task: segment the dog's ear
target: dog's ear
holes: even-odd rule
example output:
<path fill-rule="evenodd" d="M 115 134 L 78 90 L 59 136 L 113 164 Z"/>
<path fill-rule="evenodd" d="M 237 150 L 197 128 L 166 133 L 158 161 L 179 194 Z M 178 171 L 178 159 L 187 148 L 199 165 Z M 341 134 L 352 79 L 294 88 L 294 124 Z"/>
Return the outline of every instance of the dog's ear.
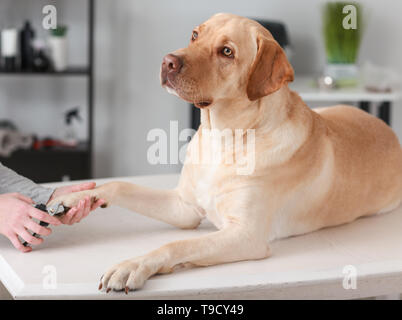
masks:
<path fill-rule="evenodd" d="M 259 36 L 257 39 L 257 54 L 254 62 L 250 70 L 247 88 L 247 93 L 248 97 L 251 101 L 256 100 L 262 97 L 270 94 L 282 87 L 285 82 L 293 81 L 294 77 L 293 69 L 288 61 L 285 53 L 283 50 L 275 40 L 269 39 L 263 36 Z"/>

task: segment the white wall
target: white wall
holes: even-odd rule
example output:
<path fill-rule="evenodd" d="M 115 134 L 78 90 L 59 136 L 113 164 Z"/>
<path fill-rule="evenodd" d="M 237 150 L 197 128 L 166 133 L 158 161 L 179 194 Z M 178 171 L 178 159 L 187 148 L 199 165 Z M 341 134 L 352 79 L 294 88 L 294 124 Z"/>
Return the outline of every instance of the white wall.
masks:
<path fill-rule="evenodd" d="M 146 141 L 148 130 L 155 128 L 162 128 L 168 131 L 170 120 L 178 120 L 181 128 L 189 127 L 190 109 L 186 103 L 166 93 L 159 85 L 159 70 L 162 58 L 168 52 L 187 45 L 193 27 L 217 12 L 230 12 L 242 15 L 284 21 L 287 26 L 295 54 L 291 60 L 297 74 L 306 73 L 319 73 L 324 65 L 324 57 L 322 44 L 320 7 L 323 0 L 218 0 L 135 0 L 96 0 L 96 53 L 95 160 L 95 173 L 97 177 L 116 176 L 179 171 L 180 167 L 167 165 L 152 166 L 147 162 L 146 152 L 151 143 Z M 16 77 L 12 81 L 0 78 L 0 117 L 14 117 L 21 128 L 41 133 L 57 133 L 62 123 L 61 114 L 67 108 L 77 104 L 85 105 L 85 81 L 75 79 L 44 79 L 33 81 Z M 402 2 L 391 0 L 379 1 L 367 0 L 361 1 L 368 11 L 367 27 L 361 50 L 360 61 L 368 59 L 377 64 L 394 67 L 398 72 L 402 73 L 402 44 L 400 40 L 402 33 L 402 20 L 398 17 L 402 10 Z M 18 0 L 2 0 L 0 14 L 0 29 L 12 23 L 19 27 L 24 16 L 31 17 L 39 30 L 42 4 L 56 3 L 60 16 L 70 27 L 70 59 L 73 64 L 86 64 L 85 0 L 34 1 Z M 394 105 L 393 127 L 402 141 L 402 104 Z"/>

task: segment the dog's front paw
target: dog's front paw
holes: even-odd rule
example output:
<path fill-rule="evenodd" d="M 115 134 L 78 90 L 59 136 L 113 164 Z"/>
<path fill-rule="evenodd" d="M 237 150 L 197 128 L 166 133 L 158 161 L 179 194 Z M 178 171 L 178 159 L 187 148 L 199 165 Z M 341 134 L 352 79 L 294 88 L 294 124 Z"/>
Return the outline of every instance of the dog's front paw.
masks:
<path fill-rule="evenodd" d="M 89 190 L 78 192 L 73 192 L 68 194 L 62 195 L 52 200 L 47 206 L 51 206 L 55 204 L 61 204 L 65 207 L 70 208 L 76 207 L 78 205 L 79 201 L 89 197 L 93 203 L 100 199 L 100 195 L 98 193 L 97 189 L 92 189 L 94 190 Z M 107 206 L 107 202 L 101 206 L 104 208 Z"/>
<path fill-rule="evenodd" d="M 126 295 L 129 290 L 134 290 L 142 288 L 147 279 L 158 272 L 161 268 L 161 264 L 154 258 L 147 256 L 137 258 L 127 260 L 111 268 L 102 276 L 100 285 L 99 286 L 99 290 L 106 289 L 107 294 L 110 290 L 120 291 L 125 290 Z"/>

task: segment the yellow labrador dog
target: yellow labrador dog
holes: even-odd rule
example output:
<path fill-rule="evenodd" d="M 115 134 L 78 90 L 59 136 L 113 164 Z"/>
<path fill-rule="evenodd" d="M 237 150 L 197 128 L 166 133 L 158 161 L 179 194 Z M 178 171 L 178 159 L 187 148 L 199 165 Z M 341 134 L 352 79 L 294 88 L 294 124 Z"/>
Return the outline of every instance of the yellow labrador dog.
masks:
<path fill-rule="evenodd" d="M 92 190 L 71 194 L 55 200 L 72 207 L 85 196 L 105 199 L 108 203 L 123 207 L 181 228 L 196 228 L 205 216 L 220 230 L 201 237 L 169 243 L 146 255 L 127 260 L 113 267 L 104 274 L 100 288 L 128 291 L 141 288 L 149 277 L 158 273 L 169 273 L 179 266 L 206 266 L 243 260 L 267 258 L 270 254 L 269 244 L 273 239 L 306 233 L 325 227 L 348 223 L 360 217 L 390 211 L 400 204 L 402 197 L 402 150 L 396 135 L 384 122 L 358 109 L 342 105 L 326 108 L 311 110 L 296 93 L 288 89 L 288 82 L 293 80 L 293 70 L 281 48 L 268 31 L 256 22 L 239 16 L 228 14 L 218 14 L 194 29 L 189 46 L 167 55 L 163 60 L 161 71 L 161 83 L 169 91 L 201 108 L 201 126 L 187 148 L 187 158 L 191 160 L 196 155 L 204 157 L 213 151 L 214 135 L 205 136 L 207 129 L 232 131 L 253 130 L 255 159 L 254 169 L 247 174 L 238 174 L 239 160 L 231 152 L 237 151 L 229 145 L 223 152 L 237 159 L 231 163 L 210 163 L 185 161 L 178 187 L 173 190 L 154 190 L 123 182 L 111 182 Z M 245 134 L 240 140 L 245 146 L 248 142 Z"/>

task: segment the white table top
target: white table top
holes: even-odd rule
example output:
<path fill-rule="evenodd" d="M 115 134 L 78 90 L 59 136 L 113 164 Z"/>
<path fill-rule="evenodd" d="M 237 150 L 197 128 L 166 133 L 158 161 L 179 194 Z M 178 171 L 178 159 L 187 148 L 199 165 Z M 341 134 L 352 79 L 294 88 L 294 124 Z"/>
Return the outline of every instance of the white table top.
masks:
<path fill-rule="evenodd" d="M 314 78 L 311 76 L 299 75 L 295 74 L 295 80 L 288 85 L 293 90 L 299 93 L 303 100 L 308 101 L 323 101 L 346 102 L 356 102 L 360 101 L 379 102 L 387 101 L 392 102 L 401 99 L 401 91 L 396 91 L 388 93 L 381 93 L 369 92 L 360 86 L 349 88 L 345 88 L 329 90 L 320 90 L 319 88 L 312 85 Z"/>
<path fill-rule="evenodd" d="M 351 224 L 277 241 L 272 244 L 273 254 L 270 258 L 258 261 L 249 261 L 180 271 L 169 275 L 162 275 L 151 278 L 142 290 L 126 294 L 113 292 L 106 294 L 97 290 L 100 276 L 111 266 L 125 259 L 144 254 L 170 241 L 194 237 L 213 231 L 212 224 L 204 223 L 196 230 L 179 230 L 165 224 L 116 207 L 94 211 L 80 223 L 73 226 L 54 227 L 52 236 L 30 253 L 23 254 L 14 249 L 4 237 L 0 237 L 0 278 L 15 299 L 62 299 L 115 299 L 200 298 L 274 298 L 356 298 L 398 293 L 402 291 L 402 207 L 388 214 L 358 220 Z M 164 175 L 118 179 L 133 182 L 151 187 L 168 188 L 176 186 L 178 175 Z M 342 272 L 345 265 L 355 265 L 357 272 L 357 289 L 345 290 L 342 285 L 344 276 Z M 45 289 L 42 284 L 45 276 L 42 272 L 45 265 L 56 267 L 58 284 L 56 289 Z M 97 180 L 101 184 L 107 180 Z"/>

